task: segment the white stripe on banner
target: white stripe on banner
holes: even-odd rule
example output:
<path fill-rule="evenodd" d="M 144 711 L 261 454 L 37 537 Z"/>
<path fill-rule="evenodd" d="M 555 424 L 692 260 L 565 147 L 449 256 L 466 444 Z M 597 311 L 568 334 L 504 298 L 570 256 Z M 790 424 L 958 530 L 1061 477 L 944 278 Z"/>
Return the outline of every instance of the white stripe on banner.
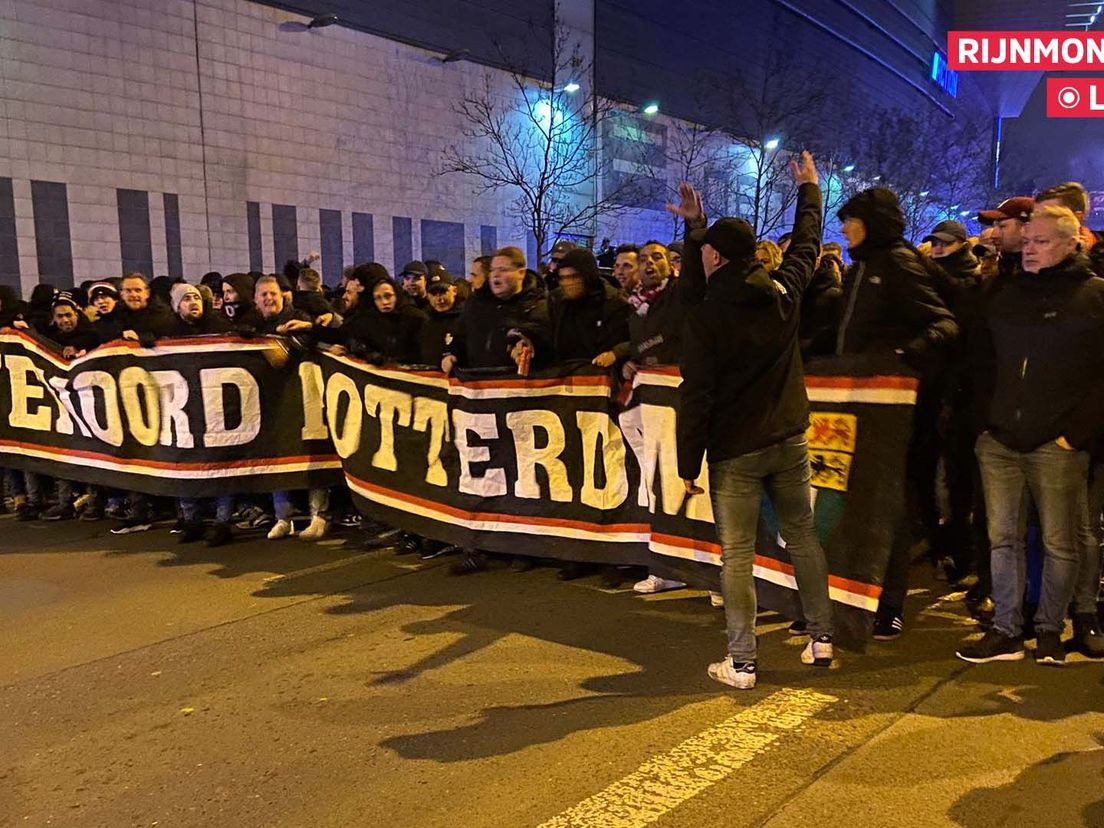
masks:
<path fill-rule="evenodd" d="M 554 385 L 546 387 L 500 387 L 474 388 L 461 385 L 454 385 L 449 388 L 450 395 L 463 397 L 469 399 L 492 399 L 525 397 L 526 398 L 550 396 L 591 397 L 609 398 L 611 392 L 608 385 L 581 386 L 571 385 Z"/>
<path fill-rule="evenodd" d="M 836 697 L 810 690 L 784 688 L 753 705 L 684 741 L 668 752 L 650 759 L 632 773 L 542 824 L 537 828 L 642 828 L 658 821 L 675 808 L 721 782 L 771 748 L 785 736 L 794 734 L 808 721 L 838 701 Z"/>
<path fill-rule="evenodd" d="M 813 387 L 807 389 L 809 402 L 836 403 L 897 404 L 913 405 L 916 401 L 917 394 L 915 390 L 896 388 L 845 388 Z"/>
<path fill-rule="evenodd" d="M 896 404 L 914 405 L 918 394 L 915 389 L 888 387 L 830 387 L 813 385 L 806 388 L 809 402 L 834 403 Z M 643 385 L 656 387 L 679 388 L 682 382 L 682 377 L 665 374 L 641 371 L 634 377 L 634 387 Z"/>
<path fill-rule="evenodd" d="M 169 475 L 182 479 L 209 479 L 215 477 L 232 478 L 263 474 L 272 474 L 324 470 L 341 470 L 341 460 L 327 461 L 308 461 L 296 463 L 250 465 L 219 468 L 215 465 L 200 470 L 186 470 L 173 467 L 151 467 L 103 457 L 87 459 L 62 451 L 46 451 L 30 447 L 0 446 L 0 455 L 5 454 L 28 457 L 64 463 L 68 465 L 111 470 L 150 477 L 164 477 Z"/>
<path fill-rule="evenodd" d="M 643 543 L 648 541 L 650 533 L 593 531 L 572 527 L 551 525 L 540 523 L 520 523 L 492 520 L 475 520 L 456 516 L 448 512 L 434 509 L 429 505 L 409 503 L 405 500 L 365 488 L 346 476 L 348 486 L 366 499 L 397 510 L 476 531 L 489 531 L 546 536 L 550 535 L 565 538 L 606 542 Z"/>
<path fill-rule="evenodd" d="M 228 343 L 206 344 L 184 344 L 174 345 L 171 340 L 158 340 L 155 348 L 146 348 L 122 346 L 100 347 L 82 357 L 75 359 L 69 364 L 70 369 L 97 358 L 121 356 L 130 356 L 138 358 L 151 358 L 165 355 L 166 351 L 182 351 L 188 353 L 227 353 Z M 264 351 L 273 347 L 273 343 L 247 343 L 235 341 L 232 346 L 234 352 L 251 351 Z"/>
<path fill-rule="evenodd" d="M 654 553 L 717 566 L 721 564 L 721 556 L 705 551 L 677 546 L 653 539 L 649 542 L 649 549 Z M 873 612 L 877 610 L 879 602 L 878 598 L 854 592 L 829 584 L 829 597 L 838 602 Z M 797 583 L 793 576 L 769 567 L 753 564 L 753 577 L 797 591 Z"/>

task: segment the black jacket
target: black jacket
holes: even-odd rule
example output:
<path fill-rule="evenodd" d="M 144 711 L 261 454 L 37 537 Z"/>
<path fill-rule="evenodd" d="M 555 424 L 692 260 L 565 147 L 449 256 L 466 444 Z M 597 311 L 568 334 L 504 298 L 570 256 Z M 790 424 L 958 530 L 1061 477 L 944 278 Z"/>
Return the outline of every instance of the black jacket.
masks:
<path fill-rule="evenodd" d="M 95 324 L 101 343 L 120 338 L 124 331 L 131 330 L 138 334 L 140 343 L 148 348 L 156 339 L 171 335 L 176 317 L 168 308 L 158 300 L 151 297 L 146 307 L 137 311 L 132 311 L 121 301 L 117 303 L 113 312 L 108 316 L 100 318 Z"/>
<path fill-rule="evenodd" d="M 1011 277 L 987 294 L 983 316 L 979 326 L 975 377 L 982 428 L 1010 449 L 1026 453 L 1063 436 L 1076 448 L 1087 450 L 1104 428 L 1104 280 L 1095 276 L 1086 257 L 1079 254 L 1039 273 Z"/>
<path fill-rule="evenodd" d="M 697 480 L 706 450 L 711 463 L 747 454 L 804 432 L 808 426 L 808 402 L 798 341 L 801 299 L 812 278 L 821 238 L 822 207 L 819 186 L 805 183 L 799 189 L 792 240 L 778 269 L 769 273 L 757 261 L 729 262 L 706 280 L 701 264 L 702 229 L 686 234 L 680 292 L 688 307 L 680 366 L 683 378 L 677 429 L 679 474 L 684 480 Z"/>
<path fill-rule="evenodd" d="M 421 328 L 420 343 L 419 363 L 439 367 L 446 349 L 450 346 L 455 336 L 462 313 L 463 305 L 458 301 L 450 311 L 441 314 L 431 308 Z"/>
<path fill-rule="evenodd" d="M 634 311 L 620 290 L 610 287 L 596 272 L 586 286 L 587 292 L 580 300 L 568 301 L 558 287 L 548 299 L 555 358 L 558 362 L 581 360 L 591 361 L 598 355 L 629 341 L 629 318 Z"/>
<path fill-rule="evenodd" d="M 293 294 L 293 303 L 296 308 L 304 312 L 313 319 L 326 314 L 332 313 L 334 309 L 323 293 L 318 291 L 298 291 Z"/>
<path fill-rule="evenodd" d="M 281 313 L 276 316 L 266 319 L 258 313 L 258 323 L 255 332 L 262 335 L 275 335 L 278 327 L 289 321 L 295 320 L 311 322 L 312 321 L 308 315 L 290 305 L 286 305 Z"/>
<path fill-rule="evenodd" d="M 65 333 L 52 324 L 47 327 L 43 333 L 57 348 L 58 352 L 63 352 L 65 348 L 72 347 L 76 352 L 89 351 L 97 347 L 100 343 L 99 337 L 93 325 L 83 314 L 78 312 L 78 325 L 73 331 Z"/>
<path fill-rule="evenodd" d="M 619 358 L 628 356 L 644 365 L 678 365 L 682 350 L 684 307 L 679 295 L 679 286 L 681 279 L 669 278 L 663 291 L 651 302 L 646 314 L 642 316 L 637 308 L 629 317 L 629 325 L 631 345 L 626 349 L 614 349 Z"/>
<path fill-rule="evenodd" d="M 166 336 L 175 338 L 229 333 L 233 329 L 230 321 L 220 312 L 206 307 L 202 316 L 197 322 L 187 322 L 177 314 L 174 314 L 173 323 L 170 331 Z"/>
<path fill-rule="evenodd" d="M 407 364 L 419 363 L 421 329 L 427 316 L 415 306 L 400 299 L 394 310 L 389 313 L 381 313 L 373 306 L 349 317 L 340 329 L 346 348 L 354 355 L 375 363 L 389 362 Z"/>
<path fill-rule="evenodd" d="M 835 322 L 839 317 L 843 291 L 841 278 L 828 262 L 823 261 L 815 271 L 812 280 L 802 297 L 801 308 L 800 331 L 799 335 L 803 357 L 832 354 L 835 346 Z"/>
<path fill-rule="evenodd" d="M 461 368 L 478 369 L 512 367 L 514 363 L 510 356 L 511 348 L 522 335 L 534 344 L 534 365 L 545 365 L 552 361 L 548 308 L 547 301 L 538 285 L 531 279 L 527 279 L 522 291 L 507 299 L 499 299 L 491 292 L 489 281 L 473 293 L 472 298 L 466 302 L 451 345 L 447 346 L 444 353 L 455 355 Z"/>
<path fill-rule="evenodd" d="M 836 355 L 902 350 L 905 361 L 915 369 L 926 371 L 936 366 L 958 334 L 958 327 L 953 315 L 940 295 L 933 275 L 918 253 L 899 239 L 873 248 L 869 241 L 850 251 L 857 264 L 850 269 L 844 281 L 844 294 L 840 306 L 841 317 L 837 326 L 835 351 Z"/>

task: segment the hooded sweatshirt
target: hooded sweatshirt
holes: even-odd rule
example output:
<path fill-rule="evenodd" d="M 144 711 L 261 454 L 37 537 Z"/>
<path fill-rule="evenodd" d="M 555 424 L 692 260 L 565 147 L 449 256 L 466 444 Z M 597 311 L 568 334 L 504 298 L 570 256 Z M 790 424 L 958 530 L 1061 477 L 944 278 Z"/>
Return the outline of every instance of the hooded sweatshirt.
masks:
<path fill-rule="evenodd" d="M 838 214 L 841 219 L 852 217 L 862 220 L 866 229 L 866 240 L 848 251 L 856 264 L 846 275 L 836 338 L 836 355 L 901 351 L 905 361 L 916 370 L 926 371 L 937 366 L 940 352 L 945 352 L 958 334 L 957 322 L 938 292 L 936 281 L 918 252 L 904 240 L 905 220 L 896 194 L 886 188 L 874 188 L 860 193 L 847 202 Z"/>
<path fill-rule="evenodd" d="M 572 249 L 563 258 L 560 267 L 573 269 L 583 277 L 585 293 L 580 299 L 568 300 L 559 286 L 553 290 L 548 301 L 555 357 L 558 362 L 582 360 L 589 362 L 603 352 L 611 351 L 617 346 L 629 340 L 629 319 L 633 310 L 621 291 L 610 286 L 601 278 L 593 254 L 584 249 Z"/>

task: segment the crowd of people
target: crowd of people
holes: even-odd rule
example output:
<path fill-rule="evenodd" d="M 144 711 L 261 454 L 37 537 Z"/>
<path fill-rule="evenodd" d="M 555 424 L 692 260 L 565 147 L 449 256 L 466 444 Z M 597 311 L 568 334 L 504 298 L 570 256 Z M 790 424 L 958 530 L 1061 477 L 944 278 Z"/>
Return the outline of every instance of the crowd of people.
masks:
<path fill-rule="evenodd" d="M 534 271 L 519 248 L 506 247 L 473 260 L 466 276 L 452 275 L 437 261 L 410 261 L 395 277 L 374 261 L 345 270 L 340 285 L 327 289 L 311 261 L 289 262 L 282 273 L 207 273 L 196 284 L 133 273 L 60 291 L 40 283 L 26 300 L 0 287 L 0 327 L 30 330 L 71 359 L 121 337 L 149 346 L 168 338 L 225 333 L 282 335 L 375 363 L 435 366 L 444 371 L 505 368 L 521 374 L 556 365 L 595 365 L 629 381 L 641 365 L 680 365 L 679 470 L 689 496 L 698 496 L 704 460 L 722 556 L 722 591 L 712 599 L 725 608 L 729 652 L 708 674 L 733 688 L 754 687 L 758 666 L 752 569 L 761 495 L 769 494 L 794 566 L 802 612 L 790 632 L 809 638 L 800 660 L 823 668 L 833 660 L 833 630 L 825 558 L 812 519 L 804 363 L 824 356 L 885 355 L 920 379 L 904 476 L 909 506 L 887 543 L 888 562 L 872 636 L 888 642 L 902 635 L 909 571 L 919 540 L 942 576 L 967 590 L 967 603 L 985 633 L 960 645 L 956 655 L 971 662 L 1022 659 L 1029 639 L 1039 664 L 1062 664 L 1068 651 L 1104 659 L 1099 617 L 1101 515 L 1104 503 L 1104 246 L 1085 225 L 1087 194 L 1078 184 L 1065 183 L 1035 195 L 1010 198 L 977 216 L 986 231 L 973 238 L 957 220 L 938 223 L 917 247 L 907 241 L 902 207 L 892 190 L 876 187 L 855 195 L 838 211 L 846 247 L 822 242 L 823 208 L 815 163 L 807 153 L 791 165 L 798 192 L 793 230 L 776 240 L 758 239 L 746 220 L 724 217 L 708 225 L 700 194 L 686 183 L 668 209 L 686 224 L 682 241 L 600 246 L 598 254 L 565 240 L 554 245 L 546 266 Z M 180 542 L 228 543 L 237 529 L 264 529 L 273 541 L 296 535 L 294 520 L 306 503 L 310 520 L 297 537 L 318 540 L 337 522 L 360 526 L 370 543 L 429 558 L 458 551 L 455 575 L 486 568 L 489 556 L 415 536 L 355 514 L 345 492 L 320 489 L 261 498 L 180 499 L 173 507 Z M 9 470 L 3 474 L 5 504 L 20 520 L 119 519 L 118 533 L 149 530 L 161 503 L 138 492 L 116 492 Z M 633 586 L 641 594 L 683 588 L 684 584 L 649 573 Z M 594 568 L 573 562 L 560 568 L 564 580 L 589 573 Z M 1073 637 L 1061 641 L 1067 618 L 1073 618 Z M 526 569 L 533 560 L 520 555 L 511 566 Z"/>

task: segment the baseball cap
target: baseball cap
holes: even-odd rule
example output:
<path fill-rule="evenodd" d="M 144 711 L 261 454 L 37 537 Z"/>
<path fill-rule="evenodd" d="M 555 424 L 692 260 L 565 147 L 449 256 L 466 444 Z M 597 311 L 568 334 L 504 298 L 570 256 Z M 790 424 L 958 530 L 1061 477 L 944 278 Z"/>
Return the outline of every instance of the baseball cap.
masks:
<path fill-rule="evenodd" d="M 978 220 L 981 224 L 990 225 L 1007 218 L 1014 218 L 1025 222 L 1029 219 L 1034 208 L 1034 200 L 1026 195 L 1005 199 L 994 209 L 981 211 L 978 215 Z"/>
<path fill-rule="evenodd" d="M 446 289 L 454 284 L 452 277 L 445 270 L 439 270 L 427 278 L 427 292 L 434 292 L 434 288 L 441 288 Z"/>
<path fill-rule="evenodd" d="M 924 237 L 923 242 L 935 241 L 939 241 L 947 243 L 959 242 L 963 242 L 967 240 L 968 236 L 966 229 L 962 223 L 951 220 L 946 220 L 937 224 L 930 234 Z"/>
<path fill-rule="evenodd" d="M 577 245 L 570 241 L 566 240 L 559 240 L 553 247 L 550 252 L 549 257 L 551 259 L 560 259 L 570 251 L 576 249 Z"/>
<path fill-rule="evenodd" d="M 719 219 L 708 228 L 703 238 L 703 242 L 709 244 L 725 258 L 731 261 L 739 261 L 752 258 L 755 252 L 756 244 L 755 234 L 749 223 L 743 219 L 726 217 Z"/>
<path fill-rule="evenodd" d="M 89 301 L 93 301 L 100 296 L 105 295 L 117 300 L 119 295 L 118 291 L 114 285 L 108 282 L 98 282 L 91 286 L 89 290 Z"/>
<path fill-rule="evenodd" d="M 418 275 L 425 276 L 429 273 L 426 265 L 421 260 L 415 260 L 405 264 L 400 273 L 400 279 L 408 275 Z"/>

